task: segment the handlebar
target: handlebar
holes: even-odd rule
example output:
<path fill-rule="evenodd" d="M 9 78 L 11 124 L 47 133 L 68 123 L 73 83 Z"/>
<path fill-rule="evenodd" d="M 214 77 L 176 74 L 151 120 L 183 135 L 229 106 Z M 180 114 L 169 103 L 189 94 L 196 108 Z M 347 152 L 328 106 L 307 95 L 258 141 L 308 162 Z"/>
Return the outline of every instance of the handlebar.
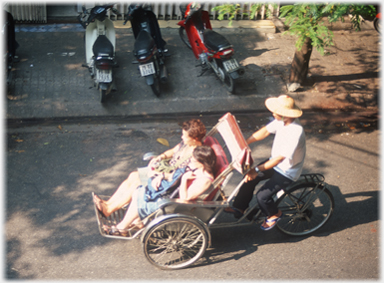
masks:
<path fill-rule="evenodd" d="M 142 9 L 148 11 L 152 11 L 152 8 L 150 4 L 143 3 L 145 4 L 133 4 L 129 5 L 127 13 L 125 15 L 126 19 L 123 23 L 124 26 L 127 22 L 127 21 L 132 19 L 132 14 L 137 10 Z"/>
<path fill-rule="evenodd" d="M 110 9 L 113 13 L 117 15 L 121 15 L 119 11 L 115 8 L 114 7 L 115 4 L 106 4 L 108 5 L 99 6 L 95 6 L 92 8 L 86 9 L 85 6 L 82 6 L 82 10 L 83 12 L 79 14 L 77 18 L 81 25 L 85 28 L 86 28 L 89 23 L 93 21 L 97 17 L 101 16 L 102 17 L 106 17 L 106 12 Z M 87 16 L 88 15 L 88 19 L 85 19 Z"/>

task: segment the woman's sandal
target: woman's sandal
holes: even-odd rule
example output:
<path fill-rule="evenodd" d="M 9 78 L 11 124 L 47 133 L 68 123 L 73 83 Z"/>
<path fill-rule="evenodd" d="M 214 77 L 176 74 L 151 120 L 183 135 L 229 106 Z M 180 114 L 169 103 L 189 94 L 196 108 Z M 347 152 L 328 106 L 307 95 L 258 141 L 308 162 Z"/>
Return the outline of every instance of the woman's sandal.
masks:
<path fill-rule="evenodd" d="M 116 236 L 120 236 L 127 237 L 129 234 L 129 229 L 125 229 L 121 230 L 119 229 L 114 225 L 111 226 L 103 225 L 103 229 L 106 234 Z"/>
<path fill-rule="evenodd" d="M 103 211 L 101 204 L 101 200 L 102 201 L 95 193 L 94 196 L 93 200 L 99 213 L 105 218 L 107 218 Z"/>
<path fill-rule="evenodd" d="M 267 231 L 273 228 L 282 217 L 283 215 L 283 213 L 281 213 L 281 215 L 275 218 L 271 219 L 268 219 L 266 216 L 265 220 L 261 226 L 260 226 L 262 230 Z M 269 224 L 273 224 L 270 226 L 266 226 L 268 227 L 263 226 L 267 223 Z"/>

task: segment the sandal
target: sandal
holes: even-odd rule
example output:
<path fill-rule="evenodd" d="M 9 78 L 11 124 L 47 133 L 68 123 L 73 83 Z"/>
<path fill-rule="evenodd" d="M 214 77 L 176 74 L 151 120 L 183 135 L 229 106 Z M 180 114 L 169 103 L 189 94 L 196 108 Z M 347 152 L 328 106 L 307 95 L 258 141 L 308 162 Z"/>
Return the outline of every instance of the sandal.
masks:
<path fill-rule="evenodd" d="M 129 230 L 127 229 L 120 230 L 114 225 L 111 226 L 103 225 L 103 229 L 104 231 L 107 235 L 120 236 L 127 237 L 129 234 Z"/>
<path fill-rule="evenodd" d="M 267 231 L 273 228 L 282 217 L 283 215 L 281 212 L 280 216 L 277 217 L 272 219 L 268 219 L 266 216 L 265 220 L 261 226 L 260 226 L 262 230 Z M 271 226 L 267 226 L 267 227 L 263 225 L 268 224 L 266 223 L 271 224 L 272 224 Z"/>
<path fill-rule="evenodd" d="M 100 214 L 105 218 L 106 218 L 108 217 L 104 214 L 101 204 L 102 200 L 95 194 L 93 196 L 93 201 L 96 206 L 97 209 Z"/>

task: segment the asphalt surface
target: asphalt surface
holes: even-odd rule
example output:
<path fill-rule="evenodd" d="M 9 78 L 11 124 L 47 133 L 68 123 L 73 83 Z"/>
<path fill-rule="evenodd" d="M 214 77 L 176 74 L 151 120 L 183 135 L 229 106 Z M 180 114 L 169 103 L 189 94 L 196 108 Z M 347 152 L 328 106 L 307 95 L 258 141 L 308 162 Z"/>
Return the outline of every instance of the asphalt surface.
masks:
<path fill-rule="evenodd" d="M 291 237 L 283 234 L 276 229 L 264 233 L 257 225 L 243 227 L 211 230 L 212 246 L 197 263 L 189 268 L 176 271 L 163 271 L 153 267 L 145 257 L 139 240 L 128 241 L 104 238 L 99 234 L 92 203 L 91 191 L 104 195 L 111 195 L 129 172 L 146 163 L 141 159 L 144 153 L 150 151 L 162 152 L 168 148 L 157 142 L 157 138 L 166 138 L 172 146 L 179 141 L 181 135 L 179 123 L 184 117 L 178 119 L 155 122 L 131 123 L 125 121 L 97 124 L 82 123 L 70 124 L 34 125 L 21 128 L 9 128 L 7 136 L 7 161 L 5 229 L 6 261 L 5 275 L 7 279 L 23 280 L 68 280 L 187 281 L 300 280 L 377 280 L 380 276 L 380 249 L 379 188 L 380 160 L 379 131 L 373 128 L 355 129 L 341 127 L 336 131 L 326 128 L 306 127 L 307 145 L 307 155 L 304 173 L 322 173 L 335 199 L 335 211 L 329 222 L 312 236 L 302 237 Z M 270 115 L 236 116 L 246 138 L 257 128 L 269 121 Z M 251 146 L 255 163 L 269 157 L 272 138 Z M 238 182 L 240 174 L 235 174 L 225 190 L 230 192 Z M 210 130 L 217 120 L 203 116 L 203 121 Z M 233 216 L 224 214 L 225 220 Z"/>

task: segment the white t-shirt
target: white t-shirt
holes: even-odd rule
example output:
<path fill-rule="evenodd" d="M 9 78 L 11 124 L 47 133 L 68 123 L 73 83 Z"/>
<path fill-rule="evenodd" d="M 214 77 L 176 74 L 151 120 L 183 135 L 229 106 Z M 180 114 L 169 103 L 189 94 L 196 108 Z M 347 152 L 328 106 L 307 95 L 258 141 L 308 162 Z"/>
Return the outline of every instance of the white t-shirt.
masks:
<path fill-rule="evenodd" d="M 274 167 L 275 170 L 284 176 L 294 181 L 295 181 L 299 178 L 302 171 L 306 152 L 306 143 L 304 130 L 297 118 L 290 124 L 285 127 L 283 121 L 279 121 L 275 119 L 266 126 L 268 132 L 275 135 L 272 147 L 271 158 L 279 156 L 284 156 L 285 158 L 281 163 Z"/>

